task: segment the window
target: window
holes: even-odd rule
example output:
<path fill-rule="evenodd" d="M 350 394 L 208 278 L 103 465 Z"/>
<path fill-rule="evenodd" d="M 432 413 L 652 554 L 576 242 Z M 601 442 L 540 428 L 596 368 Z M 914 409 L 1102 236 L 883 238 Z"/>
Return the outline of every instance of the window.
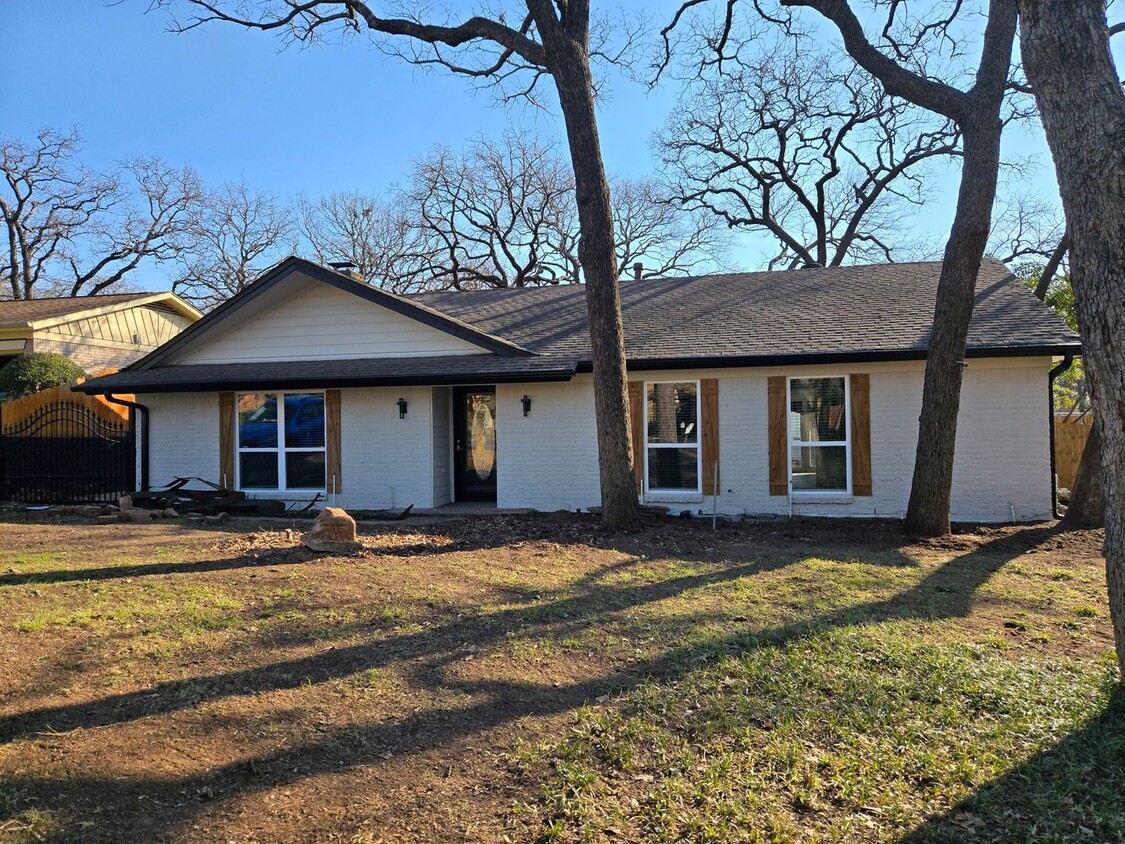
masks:
<path fill-rule="evenodd" d="M 237 401 L 238 425 L 238 487 L 244 490 L 322 490 L 326 488 L 325 460 L 325 396 L 321 393 L 239 394 Z"/>
<path fill-rule="evenodd" d="M 700 454 L 699 439 L 698 382 L 649 382 L 646 386 L 646 443 L 645 454 L 647 491 L 700 493 Z"/>
<path fill-rule="evenodd" d="M 792 488 L 795 494 L 804 491 L 848 492 L 850 488 L 850 459 L 848 378 L 842 376 L 821 378 L 790 378 L 788 426 Z"/>

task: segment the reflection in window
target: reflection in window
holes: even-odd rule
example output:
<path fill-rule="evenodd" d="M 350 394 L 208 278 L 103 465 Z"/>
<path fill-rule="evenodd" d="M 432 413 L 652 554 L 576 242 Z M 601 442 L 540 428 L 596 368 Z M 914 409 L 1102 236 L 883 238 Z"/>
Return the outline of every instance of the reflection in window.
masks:
<path fill-rule="evenodd" d="M 806 490 L 848 491 L 848 427 L 846 395 L 846 379 L 842 377 L 827 378 L 793 378 L 789 380 L 789 414 L 788 421 L 791 461 L 792 487 L 795 492 Z"/>
<path fill-rule="evenodd" d="M 698 382 L 649 382 L 646 393 L 646 481 L 648 491 L 700 491 L 699 452 Z"/>
<path fill-rule="evenodd" d="M 238 395 L 238 454 L 239 488 L 247 490 L 325 490 L 325 407 L 323 393 L 267 393 Z"/>

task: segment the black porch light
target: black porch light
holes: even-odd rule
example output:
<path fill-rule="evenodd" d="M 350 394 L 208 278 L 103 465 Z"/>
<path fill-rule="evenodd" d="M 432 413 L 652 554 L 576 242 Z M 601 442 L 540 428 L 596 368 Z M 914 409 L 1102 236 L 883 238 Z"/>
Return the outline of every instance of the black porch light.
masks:
<path fill-rule="evenodd" d="M 532 401 L 530 397 L 525 394 L 521 400 L 522 408 L 524 417 L 528 417 L 530 410 Z"/>
<path fill-rule="evenodd" d="M 406 416 L 408 407 L 408 403 L 406 399 L 401 397 L 397 400 L 397 404 L 399 412 L 399 418 L 402 419 Z"/>

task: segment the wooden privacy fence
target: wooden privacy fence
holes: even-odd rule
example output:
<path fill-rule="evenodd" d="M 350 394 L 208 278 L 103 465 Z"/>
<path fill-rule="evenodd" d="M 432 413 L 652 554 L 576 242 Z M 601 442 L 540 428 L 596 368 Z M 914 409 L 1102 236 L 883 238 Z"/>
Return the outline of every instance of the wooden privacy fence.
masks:
<path fill-rule="evenodd" d="M 73 391 L 69 386 L 63 385 L 6 401 L 0 402 L 0 418 L 5 426 L 16 425 L 38 414 L 49 405 L 60 402 L 66 402 L 82 408 L 106 423 L 119 423 L 129 419 L 129 407 L 111 403 L 101 396 L 91 396 Z M 62 424 L 48 421 L 40 430 L 39 436 L 62 436 Z M 117 397 L 130 401 L 134 399 L 134 395 L 121 395 Z M 76 435 L 68 430 L 67 435 Z"/>
<path fill-rule="evenodd" d="M 1082 453 L 1092 427 L 1093 415 L 1089 413 L 1082 417 L 1075 416 L 1068 419 L 1065 415 L 1055 415 L 1055 461 L 1059 487 L 1072 490 Z"/>

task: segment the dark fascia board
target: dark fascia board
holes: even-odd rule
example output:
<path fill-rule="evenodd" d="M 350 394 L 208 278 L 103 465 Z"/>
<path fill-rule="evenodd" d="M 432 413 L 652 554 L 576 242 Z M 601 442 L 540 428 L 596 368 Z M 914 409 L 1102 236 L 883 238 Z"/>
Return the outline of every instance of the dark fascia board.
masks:
<path fill-rule="evenodd" d="M 835 363 L 863 363 L 926 360 L 927 350 L 902 350 L 898 351 L 869 351 L 805 354 L 716 357 L 695 357 L 628 359 L 627 366 L 628 371 L 646 371 L 668 369 L 686 369 L 817 365 Z M 977 347 L 966 350 L 966 358 L 1013 357 L 1031 357 L 1051 355 L 1081 355 L 1080 343 L 1018 347 Z M 579 362 L 577 372 L 588 373 L 593 371 L 592 362 L 585 360 Z"/>
<path fill-rule="evenodd" d="M 291 378 L 219 380 L 200 382 L 180 382 L 172 384 L 147 386 L 143 385 L 101 386 L 94 382 L 73 386 L 73 390 L 95 395 L 173 393 L 189 392 L 254 391 L 380 387 L 401 386 L 443 386 L 485 384 L 563 382 L 571 380 L 576 371 L 574 366 L 531 373 L 476 374 L 472 373 L 441 376 L 398 376 L 377 378 L 304 376 Z"/>
<path fill-rule="evenodd" d="M 307 260 L 291 255 L 248 286 L 166 343 L 125 369 L 131 370 L 148 369 L 165 361 L 193 341 L 195 337 L 272 288 L 294 272 L 300 272 L 347 292 L 505 357 L 534 355 L 531 351 L 503 338 L 488 334 L 468 324 L 429 307 L 359 282 Z"/>

